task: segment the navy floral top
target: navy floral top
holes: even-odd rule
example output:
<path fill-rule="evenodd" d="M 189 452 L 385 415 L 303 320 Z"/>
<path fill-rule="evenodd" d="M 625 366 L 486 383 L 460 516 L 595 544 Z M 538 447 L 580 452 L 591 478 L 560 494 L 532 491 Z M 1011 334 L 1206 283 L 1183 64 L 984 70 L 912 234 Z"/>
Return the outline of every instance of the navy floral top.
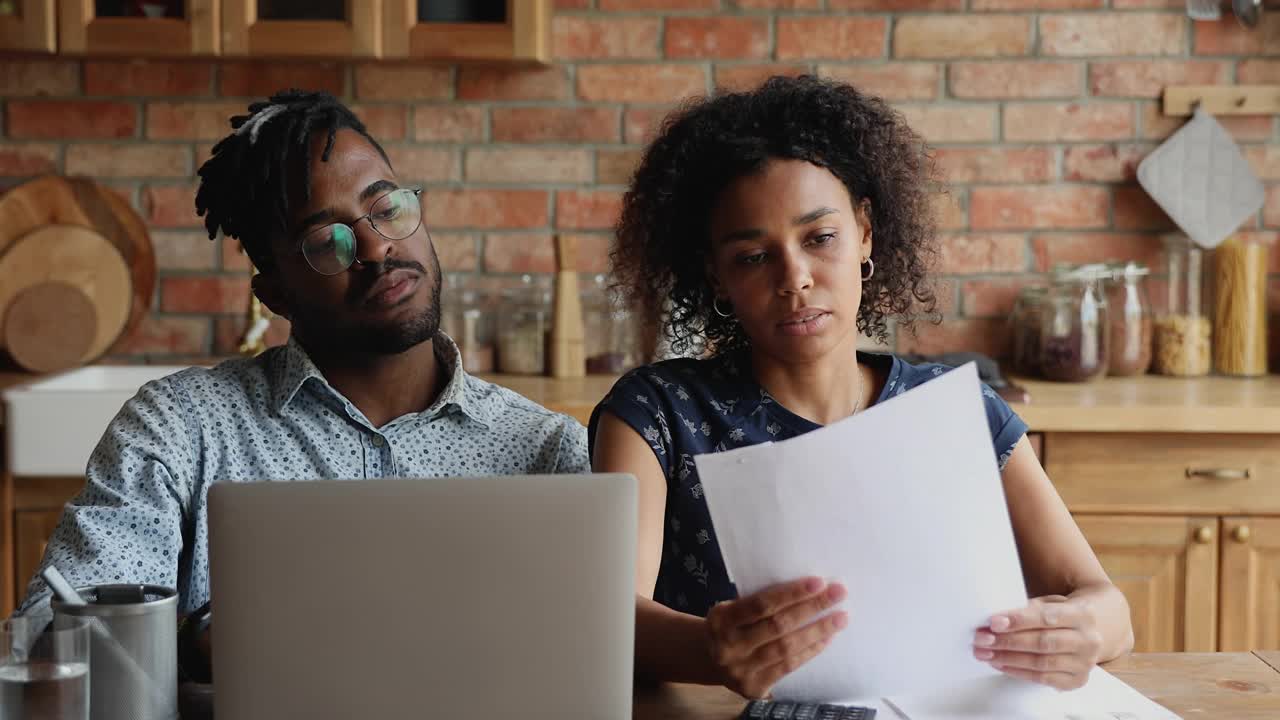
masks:
<path fill-rule="evenodd" d="M 749 357 L 744 353 L 730 353 L 706 360 L 675 359 L 639 368 L 623 376 L 595 409 L 589 427 L 591 449 L 601 412 L 607 410 L 623 420 L 648 442 L 665 473 L 668 485 L 662 557 L 653 598 L 665 606 L 702 617 L 715 603 L 738 596 L 723 563 L 693 457 L 700 454 L 793 437 L 821 427 L 781 407 L 752 377 Z M 886 380 L 877 402 L 882 402 L 944 373 L 950 368 L 939 365 L 912 365 L 893 355 L 859 353 L 859 360 L 879 370 Z M 984 402 L 993 445 L 1001 469 L 1028 427 L 994 391 L 984 385 Z"/>

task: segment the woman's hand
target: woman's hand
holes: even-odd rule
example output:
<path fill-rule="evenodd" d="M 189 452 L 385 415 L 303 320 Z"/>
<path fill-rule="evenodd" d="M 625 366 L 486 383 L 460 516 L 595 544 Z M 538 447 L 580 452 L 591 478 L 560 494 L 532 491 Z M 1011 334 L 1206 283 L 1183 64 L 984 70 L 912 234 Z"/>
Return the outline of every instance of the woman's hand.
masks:
<path fill-rule="evenodd" d="M 843 585 L 826 582 L 819 578 L 807 578 L 772 587 L 746 597 L 720 603 L 711 608 L 706 618 L 710 656 L 720 672 L 724 685 L 747 698 L 764 698 L 779 680 L 819 654 L 827 647 L 832 637 L 847 625 L 847 613 L 838 610 L 814 622 L 815 616 L 841 602 L 847 593 Z"/>
<path fill-rule="evenodd" d="M 1008 675 L 1052 686 L 1061 690 L 1075 689 L 1084 685 L 1092 668 L 1097 664 L 1103 643 L 1103 638 L 1091 609 L 1087 602 L 1057 595 L 1035 598 L 1027 607 L 993 616 L 988 626 L 975 634 L 974 656 Z"/>

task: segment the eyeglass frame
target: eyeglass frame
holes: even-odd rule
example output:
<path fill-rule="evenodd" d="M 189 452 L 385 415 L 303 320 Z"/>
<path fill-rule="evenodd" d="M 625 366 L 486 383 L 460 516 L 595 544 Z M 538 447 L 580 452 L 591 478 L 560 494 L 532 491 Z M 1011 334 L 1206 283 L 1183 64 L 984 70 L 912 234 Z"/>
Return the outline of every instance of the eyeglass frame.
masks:
<path fill-rule="evenodd" d="M 407 190 L 411 191 L 416 199 L 420 199 L 424 189 L 420 187 L 404 187 L 391 190 L 379 196 L 370 203 L 368 212 L 348 222 L 331 222 L 314 228 L 299 236 L 297 244 L 297 253 L 302 256 L 309 267 L 316 273 L 326 277 L 332 277 L 348 270 L 353 266 L 365 264 L 356 255 L 353 248 L 352 261 L 345 267 L 335 273 L 325 273 L 317 269 L 305 252 L 304 247 L 306 238 L 322 229 L 337 225 L 347 226 L 352 233 L 352 237 L 356 238 L 356 225 L 363 220 L 367 220 L 371 228 L 381 237 L 392 242 L 398 242 L 406 239 L 411 236 L 424 225 L 424 217 L 420 206 L 418 222 L 410 232 L 399 238 L 392 238 L 381 231 L 373 222 L 371 217 L 373 208 L 384 199 L 392 194 Z"/>

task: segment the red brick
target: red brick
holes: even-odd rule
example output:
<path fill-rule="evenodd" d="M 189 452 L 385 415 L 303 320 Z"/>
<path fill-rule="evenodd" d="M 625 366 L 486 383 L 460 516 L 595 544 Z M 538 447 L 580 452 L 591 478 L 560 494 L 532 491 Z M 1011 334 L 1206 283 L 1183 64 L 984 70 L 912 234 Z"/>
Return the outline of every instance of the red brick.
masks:
<path fill-rule="evenodd" d="M 313 91 L 326 91 L 337 96 L 345 95 L 345 68 L 341 64 L 310 61 L 302 62 L 252 61 L 246 62 L 223 63 L 220 67 L 219 92 L 222 96 L 248 96 L 265 98 L 280 91 L 292 88 Z"/>
<path fill-rule="evenodd" d="M 1272 185 L 1267 188 L 1263 213 L 1263 221 L 1265 226 L 1269 228 L 1276 228 L 1280 227 L 1280 185 Z"/>
<path fill-rule="evenodd" d="M 617 108 L 607 107 L 497 107 L 492 110 L 492 130 L 494 142 L 615 142 L 619 139 L 620 112 Z"/>
<path fill-rule="evenodd" d="M 540 68 L 466 66 L 459 69 L 457 94 L 460 100 L 565 100 L 572 94 L 568 66 L 556 66 Z"/>
<path fill-rule="evenodd" d="M 995 139 L 997 122 L 995 105 L 978 105 L 940 104 L 936 105 L 903 105 L 898 108 L 910 126 L 930 143 L 990 142 Z"/>
<path fill-rule="evenodd" d="M 85 138 L 126 138 L 135 136 L 137 126 L 137 110 L 134 105 L 122 102 L 71 100 L 11 100 L 6 105 L 7 135 L 12 138 L 64 139 Z"/>
<path fill-rule="evenodd" d="M 629 184 L 632 176 L 639 163 L 642 151 L 636 148 L 624 148 L 622 149 L 601 149 L 596 151 L 596 183 L 600 185 L 624 185 Z"/>
<path fill-rule="evenodd" d="M 160 308 L 162 312 L 189 313 L 243 313 L 248 309 L 250 278 L 244 274 L 230 275 L 214 274 L 170 277 L 162 278 L 160 292 L 161 299 Z"/>
<path fill-rule="evenodd" d="M 153 185 L 145 187 L 141 194 L 141 204 L 144 216 L 150 226 L 160 228 L 202 227 L 203 219 L 196 215 L 194 204 L 196 185 Z"/>
<path fill-rule="evenodd" d="M 1257 28 L 1246 28 L 1240 25 L 1232 13 L 1224 12 L 1220 20 L 1194 23 L 1194 53 L 1198 55 L 1235 55 L 1242 56 L 1275 55 L 1280 54 L 1280 15 L 1273 13 L 1263 13 L 1260 24 Z"/>
<path fill-rule="evenodd" d="M 418 141 L 430 141 L 459 142 L 484 140 L 486 108 L 475 106 L 441 105 L 416 105 L 413 110 L 413 138 Z"/>
<path fill-rule="evenodd" d="M 401 140 L 406 138 L 407 132 L 406 107 L 399 105 L 382 105 L 352 105 L 351 109 L 365 125 L 368 133 L 380 143 L 387 141 Z"/>
<path fill-rule="evenodd" d="M 1257 176 L 1264 180 L 1280 180 L 1280 147 L 1273 145 L 1247 147 L 1244 151 L 1245 156 Z M 3 162 L 0 162 L 0 167 L 3 167 Z"/>
<path fill-rule="evenodd" d="M 1026 270 L 1026 241 L 1024 236 L 1016 234 L 963 233 L 943 235 L 939 239 L 940 254 L 938 272 L 945 274 L 995 273 L 1021 272 Z"/>
<path fill-rule="evenodd" d="M 431 239 L 442 268 L 446 272 L 460 271 L 459 272 L 475 271 L 479 269 L 479 260 L 476 237 L 470 234 L 436 233 L 432 232 Z"/>
<path fill-rule="evenodd" d="M 887 20 L 879 17 L 839 16 L 779 16 L 776 21 L 776 57 L 781 60 L 804 59 L 863 59 L 884 57 L 886 50 L 886 38 Z"/>
<path fill-rule="evenodd" d="M 577 93 L 581 100 L 646 103 L 666 102 L 706 94 L 706 71 L 702 66 L 669 64 L 655 65 L 627 64 L 601 64 L 597 65 L 582 65 L 577 68 Z"/>
<path fill-rule="evenodd" d="M 967 199 L 963 189 L 951 189 L 934 195 L 932 199 L 933 211 L 936 218 L 938 228 L 945 231 L 966 229 L 968 225 Z"/>
<path fill-rule="evenodd" d="M 23 96 L 65 96 L 78 94 L 80 89 L 80 77 L 77 63 L 73 61 L 53 60 L 20 60 L 8 56 L 0 65 L 0 98 Z"/>
<path fill-rule="evenodd" d="M 653 10 L 708 10 L 719 9 L 720 0 L 597 0 L 598 9 L 609 11 Z"/>
<path fill-rule="evenodd" d="M 248 272 L 252 266 L 247 256 L 242 250 L 239 242 L 231 238 L 222 237 L 217 240 L 210 242 L 219 243 L 220 268 L 225 271 Z"/>
<path fill-rule="evenodd" d="M 1039 234 L 1031 237 L 1036 270 L 1045 272 L 1060 264 L 1078 264 L 1117 261 L 1136 261 L 1158 271 L 1162 262 L 1163 243 L 1160 236 L 1128 233 L 1069 233 Z"/>
<path fill-rule="evenodd" d="M 1247 59 L 1239 61 L 1236 72 L 1236 81 L 1240 84 L 1280 84 L 1280 60 Z"/>
<path fill-rule="evenodd" d="M 1115 9 L 1176 9 L 1185 11 L 1186 4 L 1186 0 L 1112 0 L 1112 7 Z"/>
<path fill-rule="evenodd" d="M 549 223 L 548 204 L 548 193 L 540 190 L 446 189 L 426 192 L 426 215 L 436 228 L 529 229 L 547 227 Z"/>
<path fill-rule="evenodd" d="M 590 7 L 592 0 L 555 0 L 555 4 L 554 6 L 556 10 L 567 10 L 586 9 Z"/>
<path fill-rule="evenodd" d="M 938 94 L 941 66 L 933 63 L 913 62 L 892 62 L 878 65 L 861 64 L 841 65 L 823 65 L 818 68 L 820 75 L 851 84 L 864 92 L 890 100 L 930 100 L 936 98 Z"/>
<path fill-rule="evenodd" d="M 799 10 L 821 9 L 821 0 L 729 0 L 730 6 L 745 9 L 776 9 Z"/>
<path fill-rule="evenodd" d="M 0 176 L 30 176 L 58 172 L 58 146 L 50 144 L 22 143 L 0 143 Z"/>
<path fill-rule="evenodd" d="M 460 179 L 460 165 L 455 151 L 450 149 L 409 145 L 389 145 L 384 147 L 398 177 L 405 181 L 420 183 L 446 182 Z"/>
<path fill-rule="evenodd" d="M 1186 16 L 1166 13 L 1096 13 L 1073 15 L 1044 15 L 1039 18 L 1040 40 L 1040 53 L 1047 56 L 1178 55 L 1184 53 L 1186 46 Z"/>
<path fill-rule="evenodd" d="M 948 318 L 938 325 L 923 321 L 917 322 L 915 334 L 900 329 L 897 333 L 896 352 L 931 354 L 959 351 L 979 352 L 994 358 L 1000 358 L 1007 355 L 1009 340 L 1007 318 Z"/>
<path fill-rule="evenodd" d="M 771 77 L 779 75 L 792 76 L 803 74 L 809 71 L 808 66 L 793 64 L 735 64 L 733 65 L 717 65 L 714 69 L 714 83 L 717 88 L 736 90 L 746 90 L 758 87 Z"/>
<path fill-rule="evenodd" d="M 954 97 L 974 99 L 1076 97 L 1083 93 L 1083 64 L 1067 62 L 973 62 L 969 63 L 953 63 L 949 70 L 949 82 L 951 93 Z"/>
<path fill-rule="evenodd" d="M 1028 187 L 976 187 L 971 189 L 970 197 L 971 226 L 976 229 L 1099 228 L 1107 224 L 1110 199 L 1107 189 L 1087 186 L 1032 186 Z"/>
<path fill-rule="evenodd" d="M 653 139 L 665 118 L 675 109 L 670 106 L 653 106 L 649 107 L 627 107 L 624 118 L 624 142 L 631 144 L 639 144 L 646 143 Z"/>
<path fill-rule="evenodd" d="M 935 295 L 936 303 L 934 310 L 937 314 L 943 317 L 949 317 L 959 315 L 960 311 L 959 292 L 959 283 L 955 277 L 934 276 L 930 278 L 931 288 Z"/>
<path fill-rule="evenodd" d="M 605 229 L 614 227 L 620 213 L 622 193 L 611 190 L 558 191 L 556 195 L 556 227 L 560 229 Z"/>
<path fill-rule="evenodd" d="M 769 27 L 767 18 L 723 16 L 719 17 L 672 17 L 667 20 L 665 32 L 665 56 L 671 59 L 704 58 L 731 59 L 763 58 L 769 55 Z"/>
<path fill-rule="evenodd" d="M 202 317 L 179 317 L 148 314 L 128 337 L 122 338 L 112 350 L 112 353 L 138 355 L 200 355 L 208 352 L 210 336 L 210 319 Z"/>
<path fill-rule="evenodd" d="M 1157 230 L 1164 231 L 1176 229 L 1176 225 L 1168 217 L 1141 187 L 1136 186 L 1119 186 L 1114 188 L 1114 228 L 1122 230 Z"/>
<path fill-rule="evenodd" d="M 1079 145 L 1066 148 L 1064 162 L 1064 179 L 1068 181 L 1101 182 L 1136 182 L 1136 167 L 1155 146 L 1144 144 L 1106 144 L 1104 145 Z"/>
<path fill-rule="evenodd" d="M 85 94 L 90 95 L 133 96 L 209 96 L 212 89 L 213 66 L 205 62 L 183 62 L 136 60 L 94 60 L 85 62 L 84 69 Z"/>
<path fill-rule="evenodd" d="M 555 16 L 552 25 L 552 51 L 555 58 L 563 60 L 592 59 L 657 59 L 660 55 L 661 19 L 655 18 L 581 16 Z"/>
<path fill-rule="evenodd" d="M 1055 165 L 1054 153 L 1049 148 L 942 148 L 934 151 L 935 160 L 946 181 L 953 183 L 1036 183 L 1050 181 Z"/>
<path fill-rule="evenodd" d="M 484 239 L 484 268 L 486 272 L 550 273 L 555 270 L 553 237 L 546 233 L 517 233 L 515 234 L 489 234 Z"/>
<path fill-rule="evenodd" d="M 218 102 L 186 102 L 182 103 L 162 102 L 147 103 L 146 112 L 146 134 L 149 139 L 176 139 L 219 140 L 232 132 L 230 121 L 233 116 L 248 114 L 246 105 L 238 101 Z"/>
<path fill-rule="evenodd" d="M 86 144 L 71 145 L 66 149 L 65 169 L 68 174 L 74 174 L 107 177 L 187 177 L 191 175 L 191 149 L 189 145 L 149 143 L 124 145 Z"/>
<path fill-rule="evenodd" d="M 609 255 L 613 239 L 611 233 L 572 234 L 568 235 L 576 244 L 576 252 L 577 269 L 583 273 L 606 273 L 610 270 Z"/>
<path fill-rule="evenodd" d="M 964 282 L 961 288 L 961 297 L 965 316 L 976 317 L 1008 316 L 1012 310 L 1015 299 L 1022 288 L 1038 283 L 1028 277 L 973 280 Z"/>
<path fill-rule="evenodd" d="M 242 315 L 215 318 L 215 334 L 214 351 L 216 355 L 227 356 L 239 354 L 239 346 L 247 329 L 247 318 Z M 288 340 L 292 325 L 287 319 L 273 314 L 268 315 L 269 326 L 263 338 L 264 345 L 269 348 L 285 344 Z"/>
<path fill-rule="evenodd" d="M 1006 140 L 1017 142 L 1039 142 L 1113 140 L 1130 139 L 1136 134 L 1133 109 L 1129 103 L 1094 103 L 1086 104 L 1030 103 L 1008 103 L 1004 109 L 1004 135 Z"/>
<path fill-rule="evenodd" d="M 1273 133 L 1273 117 L 1264 115 L 1221 116 L 1216 118 L 1237 142 L 1262 141 L 1269 141 Z M 1140 111 L 1142 119 L 1140 137 L 1147 140 L 1162 140 L 1184 125 L 1190 118 L 1164 115 L 1159 102 L 1142 103 Z"/>
<path fill-rule="evenodd" d="M 828 0 L 828 8 L 835 10 L 856 10 L 894 12 L 917 11 L 958 11 L 964 9 L 964 0 Z"/>
<path fill-rule="evenodd" d="M 1230 84 L 1231 62 L 1204 61 L 1143 60 L 1139 61 L 1111 61 L 1095 62 L 1090 65 L 1090 91 L 1092 95 L 1105 96 L 1159 98 L 1167 85 L 1203 85 Z"/>
<path fill-rule="evenodd" d="M 1105 7 L 1105 0 L 972 0 L 971 9 L 975 11 L 1003 11 L 1095 9 Z"/>
<path fill-rule="evenodd" d="M 584 183 L 592 181 L 594 155 L 589 149 L 545 148 L 487 148 L 468 148 L 465 159 L 465 173 L 467 182 L 526 183 Z"/>
<path fill-rule="evenodd" d="M 1029 17 L 999 15 L 981 16 L 967 15 L 903 16 L 896 21 L 893 37 L 893 54 L 895 58 L 954 58 L 1022 56 L 1031 53 L 1031 21 Z"/>
<path fill-rule="evenodd" d="M 181 232 L 160 231 L 151 233 L 151 240 L 155 251 L 157 268 L 161 270 L 213 270 L 217 261 L 217 245 L 202 232 Z"/>
<path fill-rule="evenodd" d="M 398 101 L 421 100 L 440 100 L 452 98 L 453 89 L 453 74 L 449 67 L 425 65 L 389 64 L 360 64 L 355 67 L 355 96 L 363 100 L 381 100 Z"/>

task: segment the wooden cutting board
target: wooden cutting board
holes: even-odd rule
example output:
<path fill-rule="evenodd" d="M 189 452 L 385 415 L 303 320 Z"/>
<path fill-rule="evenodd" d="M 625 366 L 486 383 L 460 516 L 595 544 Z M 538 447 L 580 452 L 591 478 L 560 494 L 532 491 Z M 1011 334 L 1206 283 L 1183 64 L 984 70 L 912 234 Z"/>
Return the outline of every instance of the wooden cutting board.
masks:
<path fill-rule="evenodd" d="M 93 337 L 81 359 L 82 364 L 92 362 L 107 352 L 123 333 L 129 320 L 134 297 L 130 269 L 117 247 L 100 234 L 87 228 L 71 225 L 53 225 L 38 229 L 9 244 L 0 257 L 0 338 L 7 336 L 4 326 L 7 310 L 17 296 L 32 287 L 48 283 L 64 283 L 77 289 L 91 302 L 95 310 Z"/>
<path fill-rule="evenodd" d="M 76 286 L 60 282 L 47 282 L 31 286 L 16 295 L 7 308 L 3 321 L 3 335 L 0 339 L 12 360 L 19 366 L 32 372 L 45 373 L 60 371 L 77 366 L 89 352 L 96 335 L 97 321 L 97 310 L 92 301 Z"/>
<path fill-rule="evenodd" d="M 118 249 L 130 272 L 133 296 L 127 321 L 121 339 L 127 336 L 138 324 L 149 309 L 156 282 L 156 264 L 154 252 L 145 224 L 125 199 L 110 189 L 87 178 L 48 175 L 27 182 L 0 196 L 0 257 L 5 249 L 32 231 L 50 225 L 74 225 L 93 229 Z M 0 303 L 0 316 L 6 307 Z"/>

